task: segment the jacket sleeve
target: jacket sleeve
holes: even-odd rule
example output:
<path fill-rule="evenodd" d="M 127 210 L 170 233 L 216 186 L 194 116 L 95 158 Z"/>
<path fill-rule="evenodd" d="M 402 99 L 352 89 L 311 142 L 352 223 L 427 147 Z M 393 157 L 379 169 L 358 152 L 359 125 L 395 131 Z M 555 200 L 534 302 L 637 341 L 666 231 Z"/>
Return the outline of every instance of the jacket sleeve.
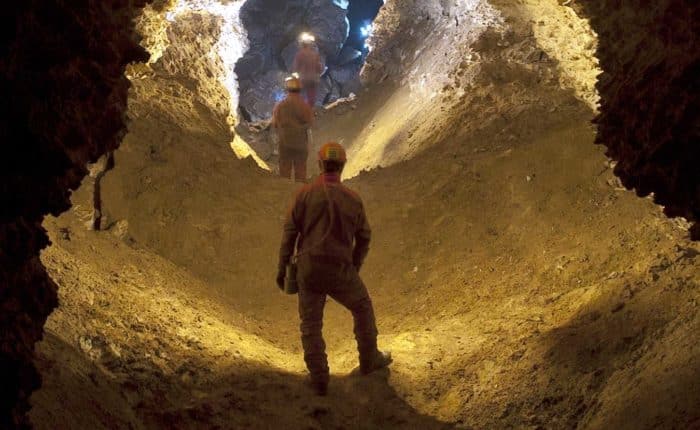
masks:
<path fill-rule="evenodd" d="M 355 234 L 355 245 L 353 251 L 353 265 L 359 270 L 363 263 L 369 251 L 369 246 L 371 239 L 371 229 L 368 222 L 364 208 L 364 206 L 361 206 L 361 211 L 359 217 L 358 228 Z"/>
<path fill-rule="evenodd" d="M 299 214 L 301 207 L 299 196 L 297 197 L 292 207 L 288 212 L 284 225 L 282 238 L 279 255 L 279 270 L 283 269 L 289 262 L 294 252 L 295 247 L 299 232 L 297 221 L 299 218 Z"/>

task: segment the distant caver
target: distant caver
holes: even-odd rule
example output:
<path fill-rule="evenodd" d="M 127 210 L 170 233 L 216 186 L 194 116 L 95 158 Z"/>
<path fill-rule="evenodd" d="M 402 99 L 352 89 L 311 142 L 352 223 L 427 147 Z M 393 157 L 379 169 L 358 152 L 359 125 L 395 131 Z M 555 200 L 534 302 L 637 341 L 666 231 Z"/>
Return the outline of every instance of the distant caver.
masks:
<path fill-rule="evenodd" d="M 288 94 L 286 98 L 280 102 L 274 107 L 271 125 L 277 132 L 279 144 L 279 172 L 282 177 L 291 178 L 293 168 L 295 180 L 301 182 L 305 182 L 307 177 L 306 168 L 306 163 L 308 155 L 309 140 L 308 135 L 314 117 L 311 109 L 300 96 L 301 86 L 300 80 L 295 77 L 290 77 L 284 82 Z"/>

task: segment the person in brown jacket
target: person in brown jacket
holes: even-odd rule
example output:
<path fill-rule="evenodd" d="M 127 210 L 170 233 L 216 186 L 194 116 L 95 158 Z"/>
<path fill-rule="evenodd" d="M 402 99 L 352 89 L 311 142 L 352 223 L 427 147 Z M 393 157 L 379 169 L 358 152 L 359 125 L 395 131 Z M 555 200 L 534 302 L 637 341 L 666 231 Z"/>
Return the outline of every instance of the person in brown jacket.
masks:
<path fill-rule="evenodd" d="M 297 272 L 301 337 L 306 365 L 310 375 L 310 384 L 317 394 L 326 395 L 329 378 L 329 371 L 322 332 L 322 317 L 327 295 L 351 311 L 354 322 L 354 332 L 357 343 L 361 374 L 367 374 L 391 364 L 391 354 L 377 350 L 377 330 L 372 303 L 366 287 L 358 274 L 369 249 L 371 232 L 360 196 L 340 183 L 340 178 L 346 159 L 344 147 L 334 142 L 324 144 L 319 153 L 319 166 L 322 172 L 316 181 L 303 187 L 297 194 L 293 205 L 286 219 L 280 251 L 277 285 L 283 290 L 286 265 L 295 259 L 298 267 Z M 297 254 L 293 257 L 296 244 Z"/>
<path fill-rule="evenodd" d="M 308 131 L 313 121 L 313 112 L 300 96 L 301 84 L 297 77 L 286 78 L 285 85 L 287 92 L 287 97 L 274 106 L 271 125 L 276 131 L 278 136 L 279 166 L 279 172 L 282 177 L 291 178 L 293 167 L 295 180 L 301 182 L 306 182 L 307 177 L 306 164 L 308 156 Z"/>
<path fill-rule="evenodd" d="M 300 38 L 300 47 L 294 59 L 293 66 L 293 72 L 297 73 L 300 78 L 305 97 L 308 104 L 312 109 L 315 105 L 317 97 L 317 91 L 320 81 L 320 77 L 324 69 L 322 64 L 320 55 L 313 36 L 307 33 L 303 33 Z"/>

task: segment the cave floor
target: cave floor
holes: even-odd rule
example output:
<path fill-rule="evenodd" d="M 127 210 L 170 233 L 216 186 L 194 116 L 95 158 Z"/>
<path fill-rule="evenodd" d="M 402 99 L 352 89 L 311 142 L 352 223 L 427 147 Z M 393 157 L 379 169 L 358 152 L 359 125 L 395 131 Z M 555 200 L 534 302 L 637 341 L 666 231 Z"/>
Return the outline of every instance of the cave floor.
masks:
<path fill-rule="evenodd" d="M 546 134 L 526 134 L 518 143 L 505 137 L 486 146 L 484 137 L 450 143 L 392 167 L 361 174 L 348 183 L 362 194 L 376 236 L 363 275 L 373 297 L 379 322 L 381 347 L 392 350 L 395 360 L 389 371 L 362 378 L 350 374 L 356 363 L 349 315 L 333 303 L 328 305 L 325 325 L 332 375 L 329 397 L 317 398 L 304 386 L 295 299 L 276 291 L 274 276 L 283 202 L 289 199 L 295 186 L 265 173 L 246 177 L 245 188 L 258 191 L 237 195 L 236 204 L 257 208 L 270 216 L 260 217 L 251 208 L 238 236 L 226 243 L 237 256 L 234 269 L 214 260 L 180 264 L 176 250 L 169 257 L 125 233 L 126 225 L 118 222 L 99 234 L 86 230 L 88 196 L 83 189 L 75 194 L 73 210 L 45 223 L 54 244 L 41 257 L 59 288 L 61 305 L 48 321 L 46 338 L 37 349 L 45 386 L 34 395 L 32 418 L 38 428 L 358 428 L 640 428 L 639 423 L 697 425 L 700 394 L 693 384 L 700 376 L 698 293 L 698 245 L 685 241 L 683 230 L 650 202 L 621 189 L 600 149 L 592 145 L 593 134 L 586 115 L 571 109 Z M 209 182 L 204 199 L 214 199 L 218 212 L 233 216 L 221 192 Z M 208 241 L 224 240 L 225 234 L 210 225 Z M 525 128 L 537 114 L 520 120 Z"/>

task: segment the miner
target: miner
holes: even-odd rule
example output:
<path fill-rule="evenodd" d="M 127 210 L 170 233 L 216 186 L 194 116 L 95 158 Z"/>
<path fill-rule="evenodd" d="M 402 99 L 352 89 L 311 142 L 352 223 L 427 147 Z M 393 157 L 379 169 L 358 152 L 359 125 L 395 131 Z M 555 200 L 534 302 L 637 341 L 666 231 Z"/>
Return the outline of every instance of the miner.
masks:
<path fill-rule="evenodd" d="M 293 76 L 286 79 L 285 84 L 287 94 L 286 98 L 275 105 L 272 116 L 271 125 L 276 131 L 278 137 L 279 171 L 281 177 L 291 178 L 293 167 L 295 180 L 299 182 L 306 182 L 307 175 L 306 171 L 309 143 L 309 130 L 313 121 L 313 112 L 300 96 L 301 87 L 300 79 Z"/>
<path fill-rule="evenodd" d="M 304 357 L 310 376 L 310 385 L 318 395 L 326 395 L 329 378 L 329 371 L 322 332 L 322 318 L 327 295 L 351 311 L 354 322 L 354 332 L 358 348 L 360 373 L 367 374 L 390 365 L 392 359 L 389 353 L 379 351 L 377 347 L 377 330 L 372 302 L 359 273 L 369 249 L 371 232 L 360 196 L 341 184 L 340 177 L 346 161 L 346 155 L 342 146 L 333 141 L 323 145 L 318 154 L 319 166 L 322 172 L 314 182 L 304 186 L 298 193 L 285 221 L 280 252 L 277 285 L 283 290 L 288 264 L 296 264 L 296 280 L 298 284 L 298 306 L 301 323 L 300 327 Z"/>
<path fill-rule="evenodd" d="M 321 75 L 324 69 L 317 46 L 316 45 L 314 36 L 308 33 L 302 33 L 299 39 L 300 47 L 294 59 L 293 70 L 300 77 L 305 98 L 308 104 L 312 109 L 315 105 L 317 96 L 317 89 L 319 85 Z"/>

